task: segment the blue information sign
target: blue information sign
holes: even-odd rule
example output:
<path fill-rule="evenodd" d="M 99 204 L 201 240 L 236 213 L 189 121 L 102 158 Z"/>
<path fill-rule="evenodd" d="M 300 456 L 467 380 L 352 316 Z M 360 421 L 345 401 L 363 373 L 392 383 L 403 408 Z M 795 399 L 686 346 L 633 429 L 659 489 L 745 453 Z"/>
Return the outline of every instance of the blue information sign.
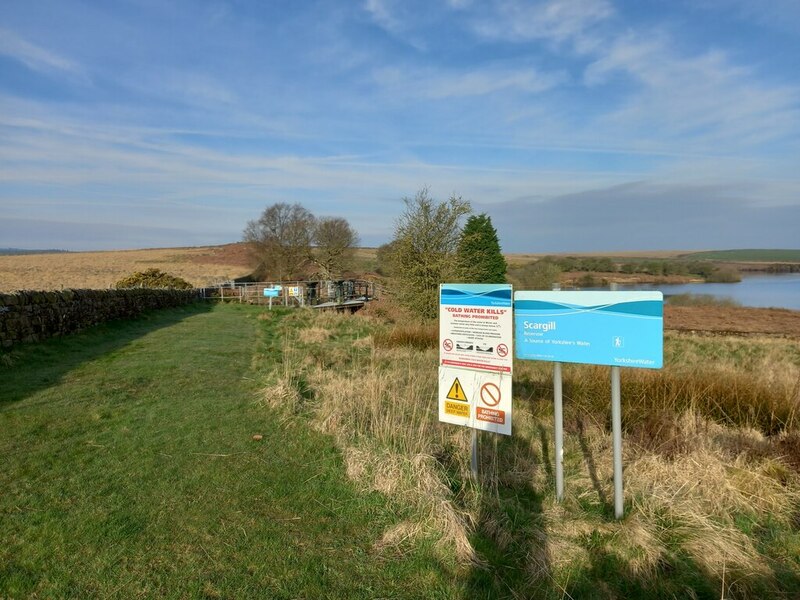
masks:
<path fill-rule="evenodd" d="M 663 364 L 663 296 L 661 292 L 593 291 L 580 292 L 558 291 L 524 291 L 515 293 L 515 345 L 517 358 L 522 359 L 659 369 Z"/>
<path fill-rule="evenodd" d="M 282 290 L 282 286 L 277 286 L 272 288 L 264 288 L 263 293 L 264 297 L 278 297 Z"/>

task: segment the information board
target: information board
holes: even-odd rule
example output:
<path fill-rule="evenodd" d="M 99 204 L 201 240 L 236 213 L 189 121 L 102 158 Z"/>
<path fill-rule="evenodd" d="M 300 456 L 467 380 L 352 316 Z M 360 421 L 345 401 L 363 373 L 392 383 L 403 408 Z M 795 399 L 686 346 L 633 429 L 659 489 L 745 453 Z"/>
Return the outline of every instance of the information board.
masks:
<path fill-rule="evenodd" d="M 507 284 L 441 284 L 440 289 L 440 365 L 510 373 L 513 366 L 513 331 L 512 286 Z"/>
<path fill-rule="evenodd" d="M 263 293 L 264 297 L 272 298 L 280 295 L 282 288 L 281 286 L 277 286 L 272 288 L 264 288 Z"/>
<path fill-rule="evenodd" d="M 645 291 L 522 291 L 514 293 L 515 307 L 516 357 L 522 359 L 660 369 L 663 364 L 663 296 L 661 292 Z"/>

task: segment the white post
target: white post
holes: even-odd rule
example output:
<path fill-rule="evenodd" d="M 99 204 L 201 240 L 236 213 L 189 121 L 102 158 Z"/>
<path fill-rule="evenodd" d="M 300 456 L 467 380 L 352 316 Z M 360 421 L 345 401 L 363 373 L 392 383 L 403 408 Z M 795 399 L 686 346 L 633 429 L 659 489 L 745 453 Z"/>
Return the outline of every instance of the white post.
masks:
<path fill-rule="evenodd" d="M 620 367 L 611 366 L 612 416 L 613 457 L 614 493 L 614 504 L 615 518 L 621 519 L 624 513 L 623 500 L 623 475 L 622 452 L 621 404 L 620 375 Z"/>
<path fill-rule="evenodd" d="M 563 411 L 561 363 L 557 362 L 554 365 L 554 431 L 555 453 L 555 470 L 556 492 L 557 501 L 562 501 L 564 494 L 563 451 Z"/>

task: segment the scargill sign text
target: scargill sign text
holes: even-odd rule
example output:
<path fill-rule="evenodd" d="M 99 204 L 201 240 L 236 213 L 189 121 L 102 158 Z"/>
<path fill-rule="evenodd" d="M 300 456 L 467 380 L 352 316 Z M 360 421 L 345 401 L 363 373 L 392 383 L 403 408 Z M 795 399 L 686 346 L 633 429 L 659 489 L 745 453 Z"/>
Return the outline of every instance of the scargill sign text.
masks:
<path fill-rule="evenodd" d="M 605 292 L 601 291 L 573 292 L 560 291 L 544 292 L 515 292 L 515 316 L 516 356 L 521 359 L 606 365 L 624 367 L 661 368 L 663 363 L 663 297 L 661 292 Z"/>

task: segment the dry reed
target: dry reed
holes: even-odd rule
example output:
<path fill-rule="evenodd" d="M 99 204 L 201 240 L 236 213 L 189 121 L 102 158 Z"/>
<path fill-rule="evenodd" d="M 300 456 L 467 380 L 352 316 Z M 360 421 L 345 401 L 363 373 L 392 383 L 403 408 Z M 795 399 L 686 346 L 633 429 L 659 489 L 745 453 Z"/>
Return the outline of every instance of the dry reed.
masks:
<path fill-rule="evenodd" d="M 786 340 L 707 338 L 667 335 L 667 367 L 661 372 L 626 370 L 623 377 L 627 518 L 619 522 L 608 518 L 613 488 L 608 412 L 608 369 L 585 366 L 564 367 L 567 429 L 565 440 L 566 498 L 557 504 L 552 495 L 552 426 L 550 366 L 539 363 L 518 363 L 515 369 L 514 439 L 502 444 L 487 436 L 481 449 L 482 485 L 468 483 L 469 431 L 437 423 L 437 356 L 429 341 L 436 335 L 432 326 L 409 325 L 381 327 L 372 319 L 299 313 L 286 317 L 283 371 L 269 393 L 295 413 L 303 411 L 319 429 L 333 435 L 343 451 L 348 474 L 366 488 L 387 494 L 414 508 L 417 516 L 384 533 L 374 546 L 378 552 L 402 553 L 421 536 L 438 536 L 442 548 L 470 564 L 482 564 L 469 539 L 478 530 L 506 552 L 519 552 L 521 534 L 502 508 L 508 490 L 541 495 L 540 516 L 524 530 L 524 567 L 530 591 L 550 586 L 566 591 L 572 578 L 591 572 L 598 552 L 624 566 L 626 575 L 646 586 L 686 561 L 724 589 L 725 598 L 751 597 L 759 590 L 778 590 L 774 562 L 741 526 L 742 520 L 795 529 L 800 499 L 800 475 L 792 457 L 800 455 L 797 414 L 798 351 Z"/>

